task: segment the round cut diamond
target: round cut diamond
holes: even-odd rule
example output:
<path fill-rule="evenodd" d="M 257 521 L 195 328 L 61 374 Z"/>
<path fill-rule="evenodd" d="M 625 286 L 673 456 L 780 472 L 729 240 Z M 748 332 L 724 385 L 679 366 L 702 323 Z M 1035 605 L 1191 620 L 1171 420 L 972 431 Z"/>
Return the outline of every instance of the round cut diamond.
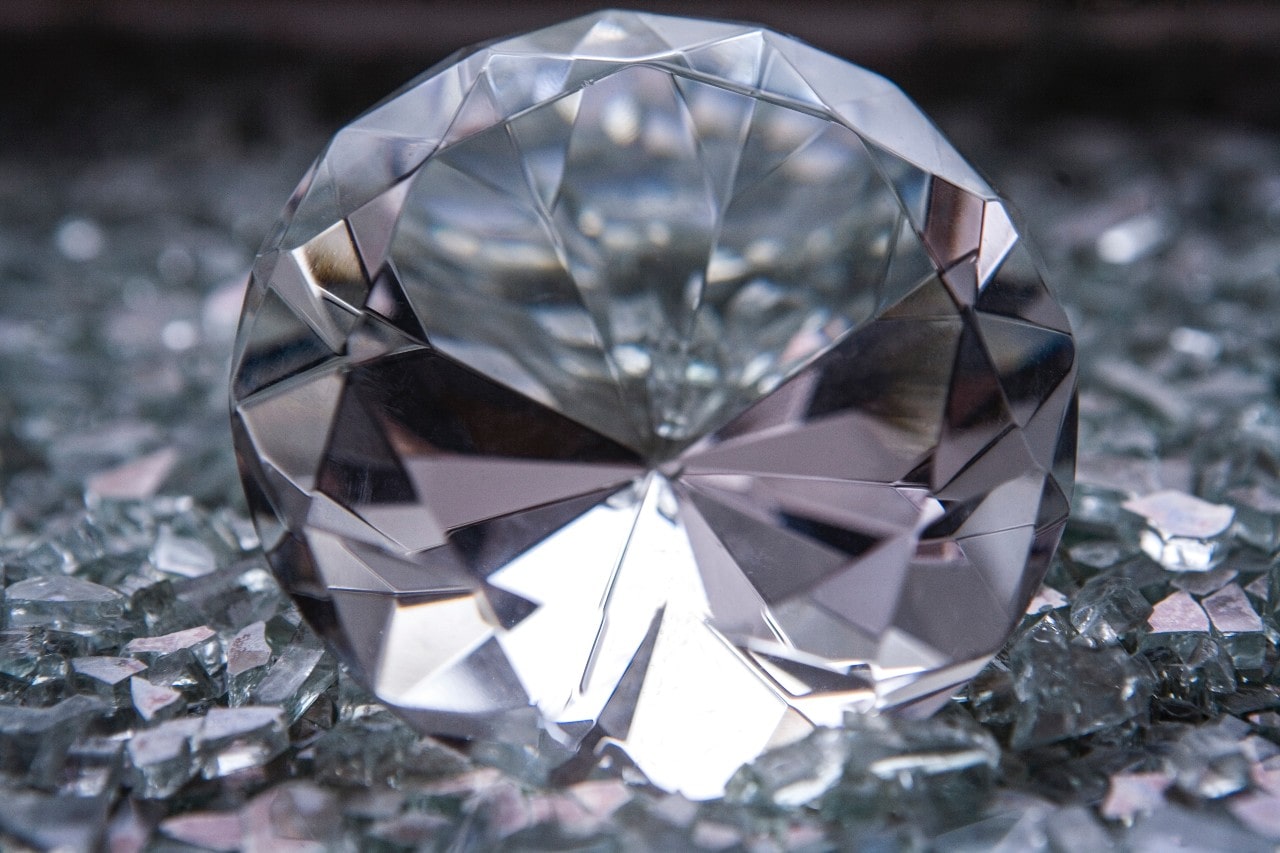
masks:
<path fill-rule="evenodd" d="M 254 269 L 233 370 L 234 433 L 247 489 L 271 564 L 310 621 L 377 696 L 428 732 L 534 744 L 553 761 L 606 752 L 623 756 L 659 787 L 714 797 L 737 767 L 766 749 L 855 710 L 929 713 L 990 659 L 1035 592 L 1066 517 L 1074 451 L 1075 357 L 1066 317 L 1047 292 L 1001 201 L 893 84 L 869 72 L 759 27 L 609 11 L 487 46 L 432 70 L 337 134 L 304 180 Z"/>

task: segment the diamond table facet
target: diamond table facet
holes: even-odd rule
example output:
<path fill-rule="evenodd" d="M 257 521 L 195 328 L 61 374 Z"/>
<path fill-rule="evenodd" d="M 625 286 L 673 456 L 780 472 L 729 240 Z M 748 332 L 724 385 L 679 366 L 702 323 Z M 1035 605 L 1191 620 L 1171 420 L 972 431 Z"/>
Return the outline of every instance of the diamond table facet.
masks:
<path fill-rule="evenodd" d="M 1002 202 L 900 91 L 881 77 L 760 27 L 608 11 L 478 49 L 432 70 L 337 134 L 299 188 L 253 271 L 233 368 L 233 424 L 244 481 L 270 561 L 311 622 L 380 699 L 428 732 L 529 743 L 571 766 L 594 751 L 624 757 L 656 785 L 695 797 L 715 797 L 741 763 L 852 710 L 928 714 L 996 652 L 1037 588 L 1067 515 L 1074 457 L 1075 355 L 1067 318 L 1048 293 Z"/>

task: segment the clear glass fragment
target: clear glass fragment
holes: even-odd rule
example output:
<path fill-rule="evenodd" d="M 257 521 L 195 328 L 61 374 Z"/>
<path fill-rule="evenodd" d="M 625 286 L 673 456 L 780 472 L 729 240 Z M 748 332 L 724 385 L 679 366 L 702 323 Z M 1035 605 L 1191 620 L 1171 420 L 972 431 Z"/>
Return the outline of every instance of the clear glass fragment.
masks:
<path fill-rule="evenodd" d="M 13 584 L 4 590 L 5 623 L 8 628 L 40 627 L 83 636 L 94 649 L 106 649 L 118 644 L 126 624 L 126 598 L 113 590 L 91 582 L 68 576 L 33 577 Z"/>
<path fill-rule="evenodd" d="M 1230 546 L 1235 512 L 1232 507 L 1208 502 L 1194 496 L 1173 490 L 1164 490 L 1127 501 L 1123 508 L 1143 520 L 1144 526 L 1138 535 L 1141 548 L 1151 558 L 1172 571 L 1208 571 L 1221 563 L 1226 557 Z"/>

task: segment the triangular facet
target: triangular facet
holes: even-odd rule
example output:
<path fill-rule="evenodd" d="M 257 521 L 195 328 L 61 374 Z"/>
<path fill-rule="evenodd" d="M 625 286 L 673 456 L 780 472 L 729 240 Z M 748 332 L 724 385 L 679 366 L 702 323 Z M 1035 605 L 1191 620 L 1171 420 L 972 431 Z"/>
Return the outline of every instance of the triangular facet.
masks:
<path fill-rule="evenodd" d="M 368 399 L 365 389 L 349 383 L 342 394 L 323 462 L 317 477 L 317 487 L 343 505 L 364 516 L 362 509 L 377 504 L 412 504 L 415 499 L 413 485 L 399 457 L 388 440 L 375 414 L 378 401 Z"/>
<path fill-rule="evenodd" d="M 398 276 L 393 266 L 387 264 L 374 280 L 364 309 L 385 319 L 410 337 L 423 343 L 428 343 L 426 334 L 400 284 Z"/>
<path fill-rule="evenodd" d="M 692 70 L 748 88 L 755 88 L 759 86 L 764 44 L 762 34 L 758 31 L 749 31 L 742 34 L 683 51 L 685 64 Z"/>
<path fill-rule="evenodd" d="M 372 201 L 419 167 L 435 149 L 438 143 L 435 138 L 419 138 L 381 131 L 352 127 L 340 132 L 332 142 L 326 156 L 335 177 L 337 196 L 340 210 L 347 215 Z"/>
<path fill-rule="evenodd" d="M 810 106 L 820 108 L 826 107 L 822 100 L 796 68 L 781 54 L 773 50 L 767 50 L 765 64 L 760 82 L 760 88 L 765 92 Z"/>
<path fill-rule="evenodd" d="M 308 240 L 313 236 L 340 221 L 343 215 L 337 192 L 337 183 L 328 157 L 322 156 L 310 174 L 308 186 L 298 188 L 299 195 L 290 201 L 293 213 L 285 213 L 289 223 L 280 242 L 280 248 L 287 251 L 295 248 Z"/>
<path fill-rule="evenodd" d="M 514 55 L 495 53 L 486 64 L 485 73 L 489 81 L 498 110 L 502 116 L 514 116 L 534 106 L 565 94 L 573 64 L 572 58 L 565 56 L 544 56 L 533 58 L 528 55 Z"/>
<path fill-rule="evenodd" d="M 920 234 L 924 233 L 932 190 L 933 174 L 921 169 L 874 144 L 864 140 L 867 149 L 883 178 L 893 190 L 911 226 Z"/>
<path fill-rule="evenodd" d="M 984 205 L 982 232 L 978 253 L 978 272 L 979 288 L 985 287 L 991 276 L 1003 261 L 1018 240 L 1018 234 L 1002 201 L 987 201 Z"/>
<path fill-rule="evenodd" d="M 980 335 L 971 323 L 965 323 L 952 369 L 943 427 L 934 460 L 934 488 L 939 489 L 975 458 L 980 451 L 1014 426 L 1014 419 L 1003 394 L 996 371 L 983 347 Z"/>
<path fill-rule="evenodd" d="M 388 136 L 403 137 L 434 148 L 444 136 L 465 96 L 471 89 L 487 57 L 481 50 L 464 58 L 456 55 L 441 65 L 429 70 L 356 120 L 350 125 L 351 129 Z"/>
<path fill-rule="evenodd" d="M 297 374 L 331 357 L 333 352 L 308 324 L 304 322 L 274 290 L 268 290 L 252 319 L 251 325 L 239 335 L 243 342 L 243 350 L 233 370 L 233 392 L 238 399 L 243 399 L 281 380 Z"/>
<path fill-rule="evenodd" d="M 282 382 L 247 400 L 237 408 L 259 456 L 274 466 L 305 492 L 312 489 L 324 452 L 330 426 L 342 392 L 343 382 L 341 374 L 335 370 L 302 377 L 304 381 Z M 298 417 L 301 412 L 307 413 L 307 417 Z"/>
<path fill-rule="evenodd" d="M 1071 336 L 1015 320 L 975 311 L 985 346 L 995 366 L 1002 387 L 1018 424 L 1025 425 L 1075 365 L 1075 351 Z"/>
<path fill-rule="evenodd" d="M 909 291 L 907 295 L 880 314 L 881 319 L 908 319 L 953 318 L 958 315 L 959 307 L 951 293 L 936 275 L 931 275 L 914 288 Z"/>
<path fill-rule="evenodd" d="M 496 96 L 486 74 L 482 73 L 477 77 L 454 114 L 448 129 L 441 140 L 439 147 L 442 150 L 476 134 L 491 128 L 503 121 L 504 115 L 498 106 Z"/>
<path fill-rule="evenodd" d="M 586 34 L 578 41 L 573 50 L 574 55 L 587 58 L 617 60 L 635 60 L 647 57 L 655 57 L 672 53 L 672 46 L 648 26 L 645 19 L 633 12 L 609 10 L 598 14 Z"/>
<path fill-rule="evenodd" d="M 738 39 L 745 35 L 758 35 L 758 31 L 749 25 L 730 22 L 692 19 L 684 17 L 639 13 L 637 16 L 649 30 L 661 37 L 670 47 L 688 54 L 690 48 L 712 42 L 724 42 Z"/>
<path fill-rule="evenodd" d="M 975 306 L 979 311 L 1011 317 L 1065 333 L 1070 335 L 1070 324 L 1066 315 L 1047 290 L 1031 255 L 1024 243 L 1017 243 L 1007 254 L 982 292 Z"/>
<path fill-rule="evenodd" d="M 310 239 L 292 253 L 307 276 L 309 282 L 321 291 L 324 300 L 338 303 L 347 313 L 355 313 L 363 304 L 370 286 L 362 264 L 345 221 L 340 221 Z"/>
<path fill-rule="evenodd" d="M 383 273 L 392 238 L 411 182 L 406 179 L 398 182 L 363 205 L 355 209 L 348 217 L 348 222 L 362 261 L 366 276 L 375 280 Z"/>
<path fill-rule="evenodd" d="M 1036 461 L 1020 429 L 1011 428 L 988 446 L 982 449 L 970 463 L 936 489 L 936 495 L 941 499 L 951 501 L 966 501 L 988 492 L 1008 479 L 1010 472 L 1019 472 L 1036 469 Z"/>
<path fill-rule="evenodd" d="M 394 597 L 387 595 L 365 592 L 336 590 L 332 593 L 333 607 L 349 652 L 354 658 L 359 667 L 358 671 L 371 674 L 376 672 L 382 651 L 383 631 L 389 620 L 394 607 Z"/>
<path fill-rule="evenodd" d="M 888 306 L 900 306 L 898 316 L 904 317 L 947 316 L 954 313 L 954 308 L 948 312 L 944 306 L 932 306 L 924 304 L 902 306 L 903 302 L 919 292 L 924 286 L 937 281 L 935 270 L 914 229 L 905 215 L 900 217 L 899 224 L 890 240 L 890 254 L 889 261 L 877 293 L 876 316 L 881 317 Z"/>

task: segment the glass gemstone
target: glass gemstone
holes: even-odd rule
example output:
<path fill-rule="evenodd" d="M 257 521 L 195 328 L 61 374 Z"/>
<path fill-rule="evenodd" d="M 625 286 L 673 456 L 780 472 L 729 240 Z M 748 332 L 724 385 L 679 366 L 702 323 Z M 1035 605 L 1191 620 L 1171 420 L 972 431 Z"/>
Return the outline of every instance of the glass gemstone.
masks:
<path fill-rule="evenodd" d="M 1045 287 L 1004 203 L 893 84 L 870 72 L 757 26 L 608 11 L 472 50 L 435 67 L 338 133 L 303 181 L 254 266 L 232 369 L 233 425 L 241 470 L 264 547 L 282 585 L 361 682 L 412 723 L 430 733 L 524 744 L 569 773 L 599 757 L 627 763 L 657 786 L 698 798 L 719 796 L 739 765 L 856 711 L 925 715 L 939 706 L 999 649 L 1037 589 L 1068 512 L 1075 448 L 1075 353 L 1067 319 Z"/>

